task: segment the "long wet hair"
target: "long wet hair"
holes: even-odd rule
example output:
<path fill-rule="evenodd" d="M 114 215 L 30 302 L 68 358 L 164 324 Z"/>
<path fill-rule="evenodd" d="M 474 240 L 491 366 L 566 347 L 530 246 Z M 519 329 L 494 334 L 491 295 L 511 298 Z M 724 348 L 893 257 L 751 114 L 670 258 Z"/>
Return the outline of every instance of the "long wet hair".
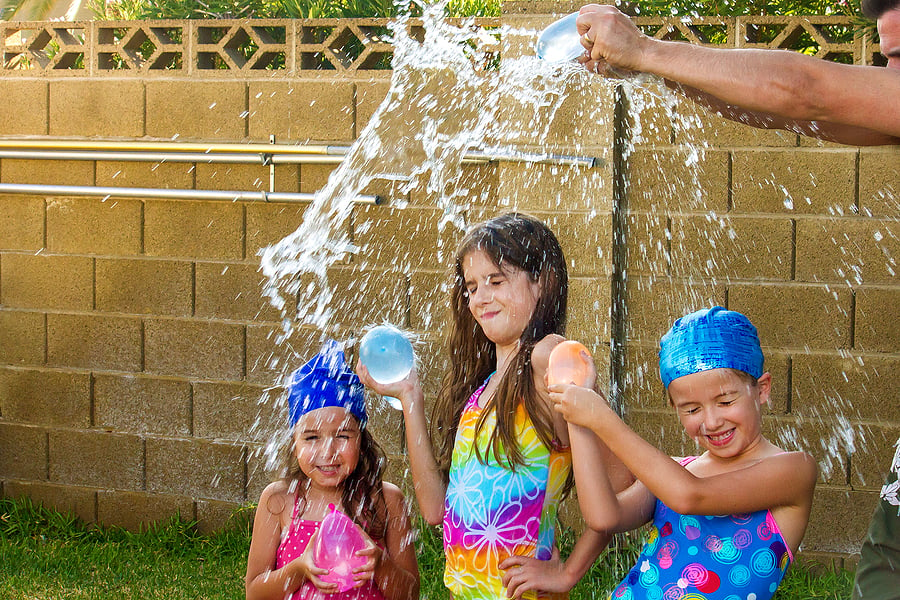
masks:
<path fill-rule="evenodd" d="M 386 462 L 385 453 L 366 427 L 360 427 L 360 439 L 359 459 L 355 469 L 343 482 L 342 493 L 342 503 L 344 512 L 374 540 L 385 539 L 388 516 L 386 503 L 383 492 L 383 478 Z M 298 510 L 298 515 L 302 515 L 306 508 L 306 496 L 310 483 L 309 479 L 300 467 L 295 454 L 294 434 L 290 439 L 285 478 L 290 487 L 296 487 Z M 355 416 L 349 415 L 358 425 L 359 423 Z"/>
<path fill-rule="evenodd" d="M 447 341 L 450 369 L 445 376 L 433 411 L 431 436 L 436 445 L 436 458 L 444 476 L 448 476 L 459 420 L 468 399 L 496 368 L 497 357 L 494 343 L 489 340 L 470 312 L 463 268 L 464 257 L 474 251 L 483 251 L 502 271 L 513 268 L 523 270 L 532 282 L 539 282 L 540 290 L 534 311 L 520 338 L 519 347 L 499 384 L 497 391 L 488 401 L 476 426 L 476 437 L 480 432 L 487 416 L 494 409 L 498 418 L 490 438 L 488 456 L 514 470 L 524 462 L 515 429 L 515 415 L 518 404 L 522 401 L 540 439 L 550 449 L 554 444 L 553 416 L 541 399 L 534 383 L 531 356 L 535 345 L 549 334 L 565 334 L 568 282 L 565 259 L 557 238 L 547 226 L 533 217 L 519 213 L 508 213 L 475 226 L 464 237 L 457 250 L 451 296 L 451 325 Z M 486 463 L 485 450 L 476 446 L 477 459 Z"/>

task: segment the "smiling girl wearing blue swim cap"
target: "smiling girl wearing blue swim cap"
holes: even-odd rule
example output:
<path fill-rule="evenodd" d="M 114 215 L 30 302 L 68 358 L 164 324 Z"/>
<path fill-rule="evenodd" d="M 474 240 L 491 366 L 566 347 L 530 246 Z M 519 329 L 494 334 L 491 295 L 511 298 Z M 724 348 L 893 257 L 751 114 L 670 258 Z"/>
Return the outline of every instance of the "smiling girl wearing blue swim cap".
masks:
<path fill-rule="evenodd" d="M 763 370 L 763 356 L 755 327 L 743 314 L 718 307 L 696 311 L 676 321 L 660 342 L 660 372 L 670 400 L 687 434 L 705 451 L 701 455 L 672 460 L 625 425 L 599 393 L 572 385 L 551 385 L 550 395 L 555 407 L 582 435 L 570 435 L 580 507 L 589 526 L 599 531 L 623 532 L 653 521 L 646 543 L 634 567 L 612 593 L 611 598 L 705 600 L 770 599 L 779 585 L 803 537 L 809 517 L 817 471 L 815 461 L 805 452 L 786 452 L 763 437 L 761 407 L 770 397 L 771 375 Z M 597 460 L 597 437 L 636 475 L 635 484 L 615 495 L 601 460 Z"/>

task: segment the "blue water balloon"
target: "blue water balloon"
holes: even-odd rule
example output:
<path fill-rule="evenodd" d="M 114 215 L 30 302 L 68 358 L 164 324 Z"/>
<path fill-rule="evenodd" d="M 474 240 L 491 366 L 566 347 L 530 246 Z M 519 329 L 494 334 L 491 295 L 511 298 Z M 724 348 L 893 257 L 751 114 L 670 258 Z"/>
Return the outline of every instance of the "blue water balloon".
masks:
<path fill-rule="evenodd" d="M 400 381 L 408 376 L 414 366 L 414 355 L 412 345 L 403 333 L 396 328 L 388 325 L 381 325 L 373 328 L 364 335 L 360 344 L 360 360 L 374 380 L 382 385 Z M 401 408 L 398 400 L 390 397 L 384 397 L 396 410 Z"/>

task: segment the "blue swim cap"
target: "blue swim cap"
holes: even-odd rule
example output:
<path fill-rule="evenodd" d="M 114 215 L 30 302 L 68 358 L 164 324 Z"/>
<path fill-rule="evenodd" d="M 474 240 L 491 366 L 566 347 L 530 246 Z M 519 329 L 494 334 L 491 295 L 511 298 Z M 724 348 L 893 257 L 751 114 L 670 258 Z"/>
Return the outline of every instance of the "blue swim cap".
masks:
<path fill-rule="evenodd" d="M 359 420 L 361 428 L 367 423 L 367 416 L 364 395 L 364 387 L 358 377 L 347 367 L 340 343 L 329 339 L 312 359 L 291 374 L 288 386 L 288 401 L 291 426 L 295 425 L 303 415 L 313 410 L 326 407 L 344 407 Z"/>
<path fill-rule="evenodd" d="M 756 329 L 745 315 L 717 306 L 712 308 L 699 310 L 678 319 L 661 339 L 659 357 L 661 378 L 666 388 L 673 380 L 683 376 L 703 371 L 720 368 L 738 369 L 756 378 L 762 377 L 764 359 Z"/>

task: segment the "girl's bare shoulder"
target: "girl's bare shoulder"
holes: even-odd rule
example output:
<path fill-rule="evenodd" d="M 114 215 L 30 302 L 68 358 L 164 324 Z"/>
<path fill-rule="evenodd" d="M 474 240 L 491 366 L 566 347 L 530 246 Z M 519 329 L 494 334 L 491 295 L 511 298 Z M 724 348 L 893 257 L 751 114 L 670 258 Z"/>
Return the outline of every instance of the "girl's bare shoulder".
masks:
<path fill-rule="evenodd" d="M 288 507 L 292 506 L 294 497 L 296 491 L 287 480 L 278 480 L 267 485 L 261 494 L 259 503 L 259 507 L 266 507 L 270 513 L 278 514 L 284 511 Z"/>
<path fill-rule="evenodd" d="M 549 334 L 536 343 L 532 351 L 531 361 L 534 370 L 546 370 L 549 363 L 549 358 L 551 351 L 560 343 L 567 339 L 557 334 Z"/>

